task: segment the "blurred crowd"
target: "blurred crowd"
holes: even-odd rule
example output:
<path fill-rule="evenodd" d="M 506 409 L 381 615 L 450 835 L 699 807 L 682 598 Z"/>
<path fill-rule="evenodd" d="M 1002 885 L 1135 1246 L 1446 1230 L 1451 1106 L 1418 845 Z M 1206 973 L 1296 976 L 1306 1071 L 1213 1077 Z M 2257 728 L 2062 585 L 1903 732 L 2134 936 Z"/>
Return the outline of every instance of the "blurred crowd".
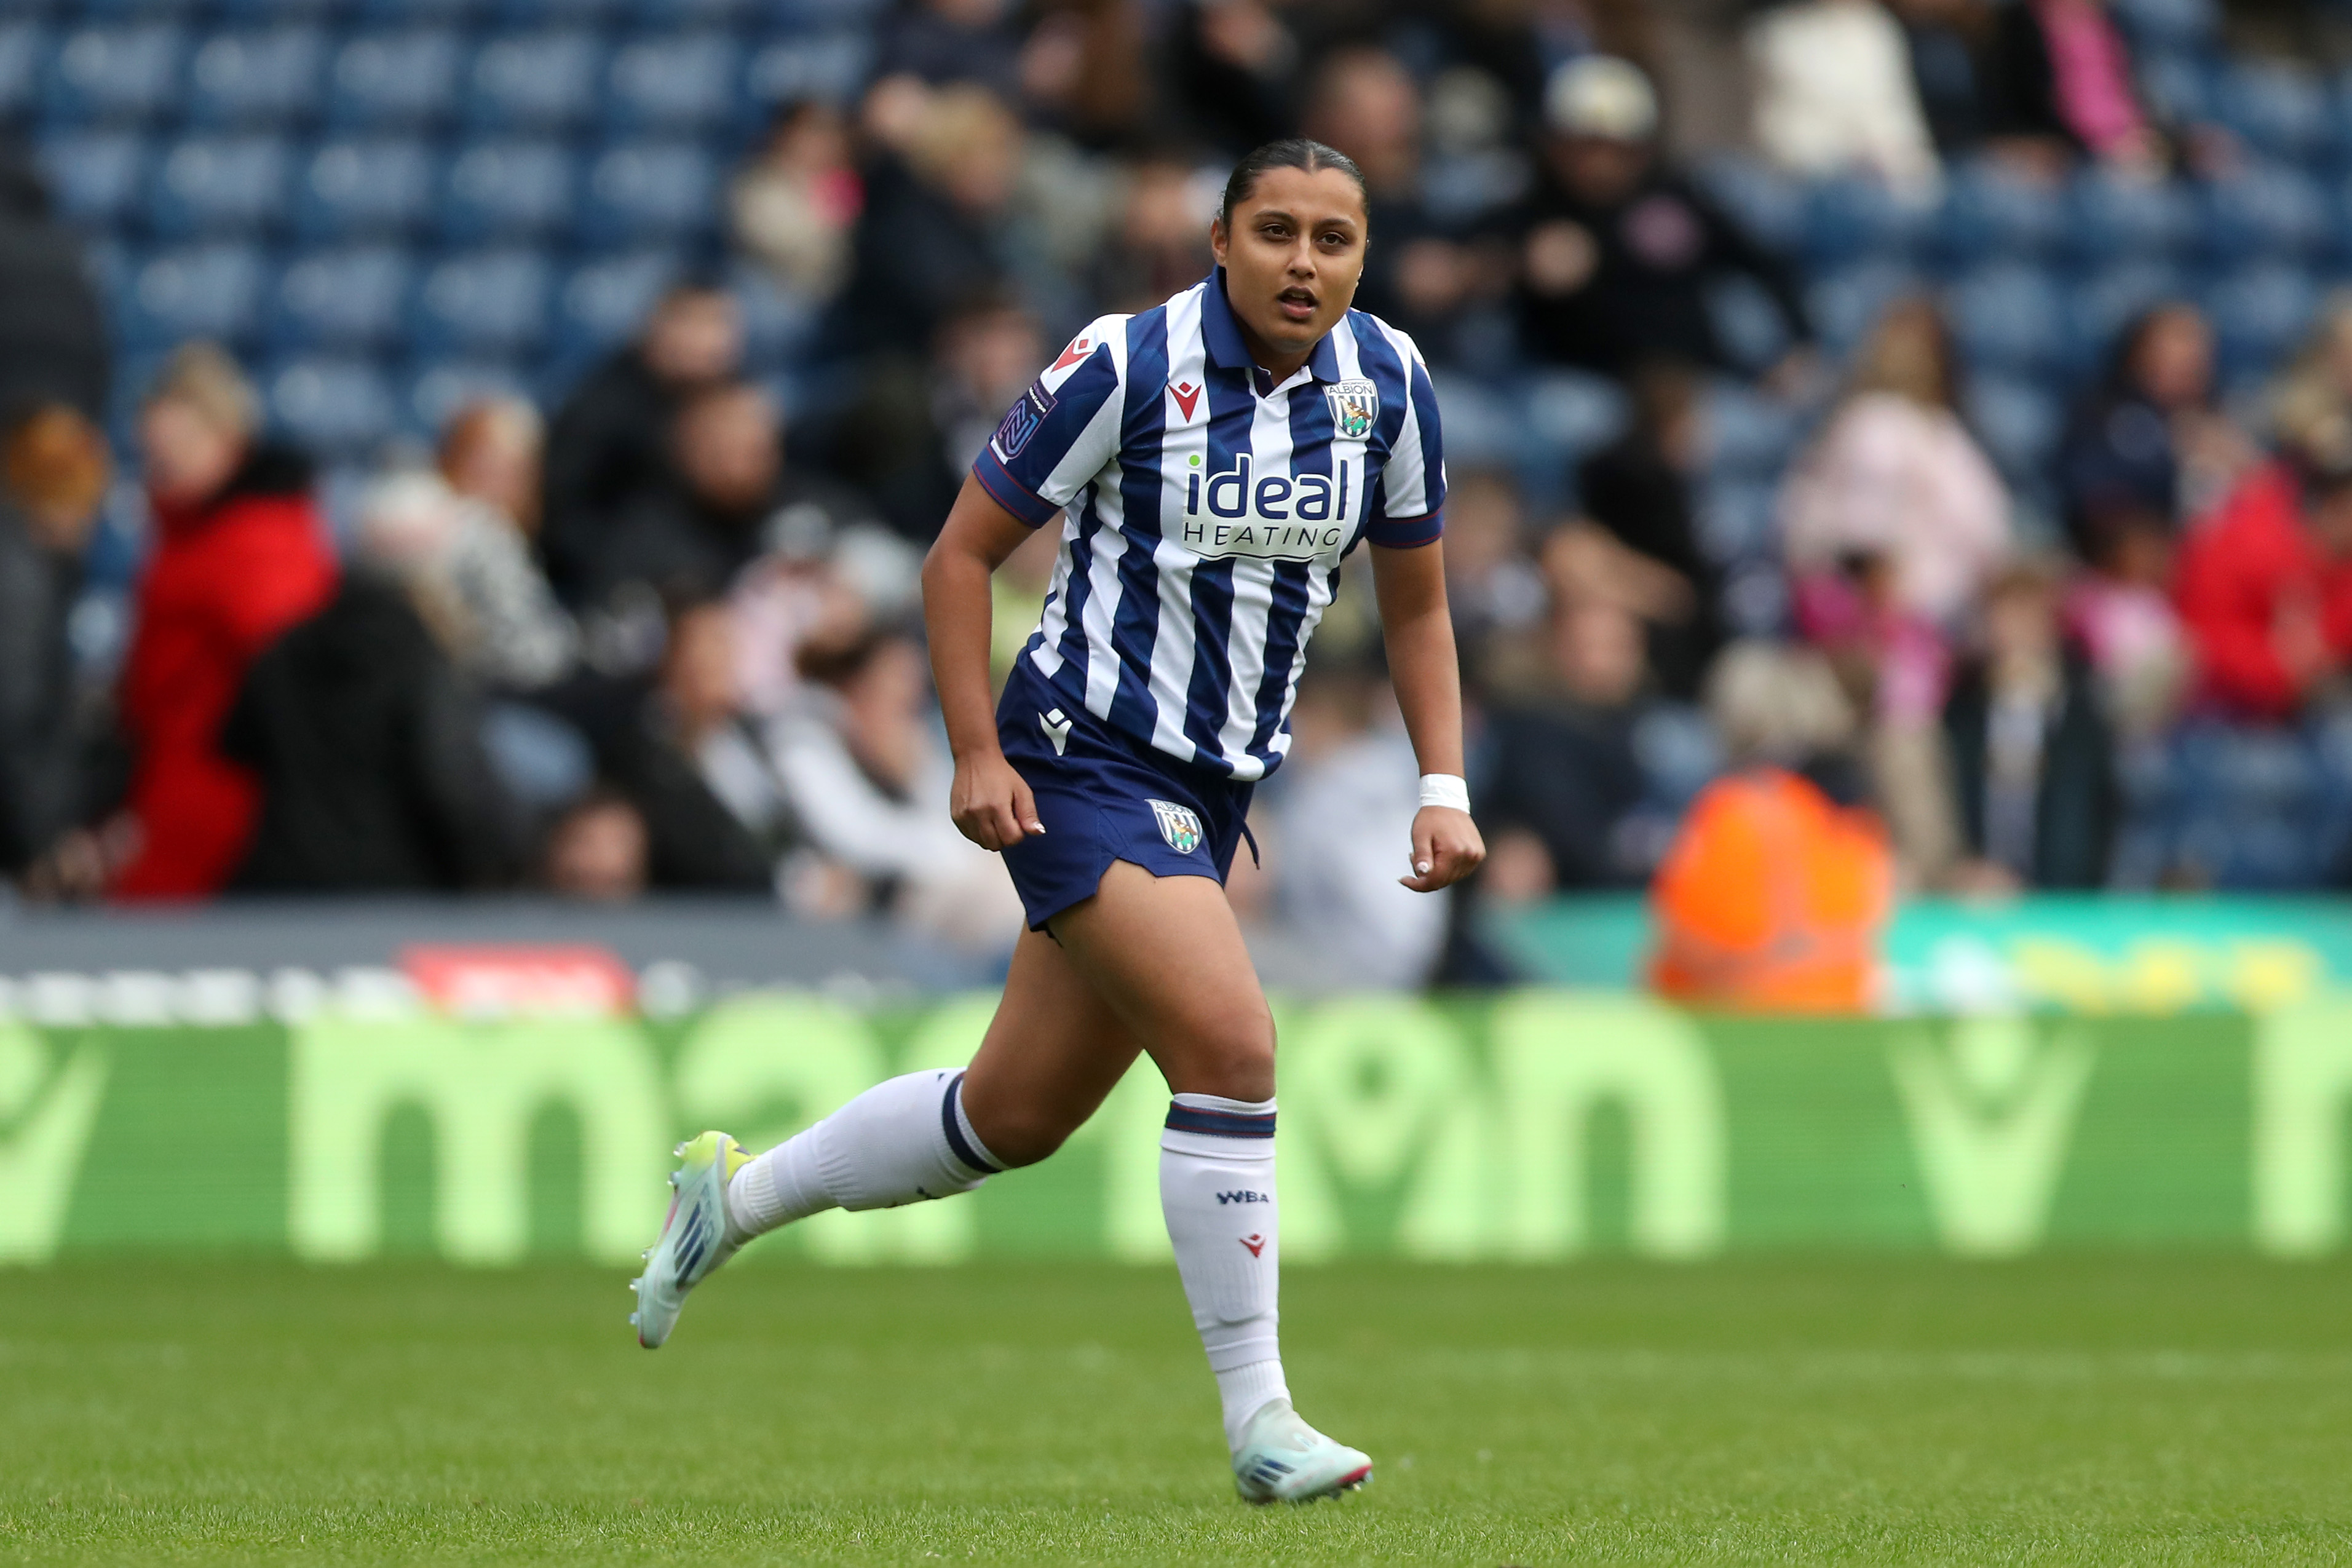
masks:
<path fill-rule="evenodd" d="M 1452 903 L 1400 890 L 1416 770 L 1395 718 L 1362 574 L 1349 573 L 1300 689 L 1291 762 L 1260 794 L 1261 864 L 1236 874 L 1237 902 L 1310 939 L 1337 978 L 1495 977 L 1472 912 L 1649 881 L 1696 793 L 1729 770 L 1770 762 L 1883 818 L 1906 889 L 1970 892 L 2227 883 L 2226 859 L 2153 827 L 2189 749 L 2300 747 L 2332 791 L 2352 779 L 2352 302 L 2328 307 L 2292 359 L 2225 389 L 2210 323 L 2189 297 L 2155 299 L 2123 326 L 2030 485 L 1989 457 L 1952 328 L 1932 293 L 1892 298 L 1847 353 L 1826 348 L 1803 269 L 1700 173 L 1727 145 L 1799 177 L 1865 181 L 1898 203 L 1936 203 L 1960 171 L 2032 188 L 2094 169 L 2126 183 L 2223 175 L 2242 153 L 2224 129 L 2164 112 L 2101 0 L 1471 1 L 1444 5 L 1280 0 L 910 0 L 877 18 L 873 70 L 856 95 L 788 103 L 727 190 L 727 247 L 667 288 L 626 344 L 557 389 L 461 401 L 430 449 L 392 448 L 332 502 L 228 353 L 192 341 L 144 381 L 110 441 L 105 326 L 26 159 L 0 165 L 0 392 L 8 399 L 0 535 L 0 863 L 28 900 L 521 889 L 613 901 L 654 889 L 761 894 L 816 919 L 881 913 L 972 952 L 1003 948 L 1019 914 L 1000 868 L 947 823 L 948 758 L 929 692 L 916 590 L 919 557 L 1004 406 L 1094 313 L 1145 309 L 1204 275 L 1213 195 L 1232 158 L 1265 138 L 1304 132 L 1354 156 L 1371 187 L 1373 247 L 1358 303 L 1415 334 L 1440 386 L 1453 456 L 1444 551 L 1471 702 L 1474 792 L 1493 858 Z M 1759 552 L 1727 548 L 1704 484 L 1740 417 L 1795 432 Z M 732 268 L 749 265 L 813 324 L 782 364 L 756 364 Z M 1000 574 L 999 672 L 1034 624 L 1054 563 L 1050 527 Z M 2352 868 L 2323 834 L 2272 885 L 2341 886 Z M 89 584 L 106 539 L 139 557 L 119 614 Z M 1583 439 L 1498 437 L 1526 409 L 1575 425 Z"/>

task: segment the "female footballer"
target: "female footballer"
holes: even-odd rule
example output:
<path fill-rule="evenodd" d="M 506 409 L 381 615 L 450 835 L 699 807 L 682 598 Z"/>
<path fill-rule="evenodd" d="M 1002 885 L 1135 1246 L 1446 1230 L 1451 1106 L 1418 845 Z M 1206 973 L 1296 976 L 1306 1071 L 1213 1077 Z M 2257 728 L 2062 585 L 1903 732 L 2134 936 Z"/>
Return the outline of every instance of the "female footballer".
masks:
<path fill-rule="evenodd" d="M 671 1332 L 686 1293 L 751 1237 L 828 1208 L 868 1209 L 947 1196 L 1049 1155 L 1094 1113 L 1140 1052 L 1149 1054 L 1173 1095 L 1161 1142 L 1161 1200 L 1183 1287 L 1219 1386 L 1236 1484 L 1246 1500 L 1305 1501 L 1363 1484 L 1371 1460 L 1309 1427 L 1293 1410 L 1278 1355 L 1275 1027 L 1223 886 L 1255 787 L 1287 752 L 1286 721 L 1310 637 L 1354 544 L 1367 542 L 1395 693 L 1423 773 L 1404 885 L 1426 893 L 1455 882 L 1484 858 L 1464 783 L 1458 670 L 1438 547 L 1444 485 L 1437 408 L 1427 371 L 1407 336 L 1350 306 L 1365 259 L 1369 209 L 1361 174 L 1347 157 L 1309 140 L 1262 146 L 1234 169 L 1211 234 L 1214 274 L 1152 310 L 1097 320 L 1063 351 L 1007 415 L 962 489 L 923 569 L 925 611 L 937 689 L 956 761 L 951 812 L 962 833 L 1003 858 L 1028 914 L 993 1022 L 966 1071 L 914 1073 L 882 1084 L 757 1158 L 716 1131 L 684 1144 L 671 1211 L 637 1287 L 639 1340 L 655 1348 Z M 1061 517 L 1061 552 L 1044 613 L 998 702 L 989 699 L 990 575 L 1032 531 Z"/>

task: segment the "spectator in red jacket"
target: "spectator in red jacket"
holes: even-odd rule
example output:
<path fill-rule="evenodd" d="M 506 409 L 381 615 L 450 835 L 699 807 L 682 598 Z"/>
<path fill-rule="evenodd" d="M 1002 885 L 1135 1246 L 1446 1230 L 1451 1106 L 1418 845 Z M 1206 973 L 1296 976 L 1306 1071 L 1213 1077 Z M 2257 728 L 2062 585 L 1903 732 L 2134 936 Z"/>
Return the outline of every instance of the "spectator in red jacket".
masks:
<path fill-rule="evenodd" d="M 257 812 L 258 784 L 219 751 L 219 731 L 252 660 L 284 631 L 319 611 L 333 595 L 338 574 L 326 531 L 312 500 L 308 460 L 257 440 L 258 400 L 230 358 L 210 344 L 192 344 L 170 360 L 142 413 L 140 433 L 154 526 L 154 552 L 138 590 L 136 627 L 120 692 L 121 722 L 134 756 L 126 812 L 138 831 L 122 837 L 129 857 L 112 881 L 112 892 L 125 900 L 193 899 L 212 895 L 225 885 L 245 854 Z"/>
<path fill-rule="evenodd" d="M 2175 597 L 2198 658 L 2201 697 L 2236 717 L 2284 721 L 2342 690 L 2352 666 L 2352 468 L 2334 467 L 2319 471 L 2283 459 L 2251 472 L 2182 545 L 2175 577 Z"/>

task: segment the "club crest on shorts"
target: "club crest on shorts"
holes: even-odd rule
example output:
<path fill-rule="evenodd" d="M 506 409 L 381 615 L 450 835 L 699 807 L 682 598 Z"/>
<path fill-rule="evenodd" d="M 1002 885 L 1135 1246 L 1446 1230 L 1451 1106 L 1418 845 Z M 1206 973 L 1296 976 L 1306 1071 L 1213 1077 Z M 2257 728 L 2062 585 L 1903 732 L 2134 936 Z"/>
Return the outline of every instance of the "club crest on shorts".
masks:
<path fill-rule="evenodd" d="M 1189 808 L 1157 799 L 1150 799 L 1148 803 L 1151 808 L 1161 837 L 1179 854 L 1190 854 L 1199 847 L 1202 838 L 1202 828 L 1198 816 Z"/>
<path fill-rule="evenodd" d="M 1326 387 L 1325 392 L 1337 436 L 1348 439 L 1362 439 L 1370 435 L 1378 417 L 1379 395 L 1375 384 L 1371 380 L 1358 378 L 1339 381 Z"/>

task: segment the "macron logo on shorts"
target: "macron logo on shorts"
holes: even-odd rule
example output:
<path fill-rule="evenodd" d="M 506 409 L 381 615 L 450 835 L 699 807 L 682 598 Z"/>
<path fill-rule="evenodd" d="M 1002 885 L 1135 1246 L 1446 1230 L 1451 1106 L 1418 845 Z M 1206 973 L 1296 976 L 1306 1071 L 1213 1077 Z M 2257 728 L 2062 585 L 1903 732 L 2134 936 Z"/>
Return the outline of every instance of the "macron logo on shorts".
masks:
<path fill-rule="evenodd" d="M 1038 718 L 1041 727 L 1054 745 L 1057 757 L 1065 755 L 1067 740 L 1074 721 L 1061 710 L 1057 708 L 1050 713 L 1041 713 Z"/>

